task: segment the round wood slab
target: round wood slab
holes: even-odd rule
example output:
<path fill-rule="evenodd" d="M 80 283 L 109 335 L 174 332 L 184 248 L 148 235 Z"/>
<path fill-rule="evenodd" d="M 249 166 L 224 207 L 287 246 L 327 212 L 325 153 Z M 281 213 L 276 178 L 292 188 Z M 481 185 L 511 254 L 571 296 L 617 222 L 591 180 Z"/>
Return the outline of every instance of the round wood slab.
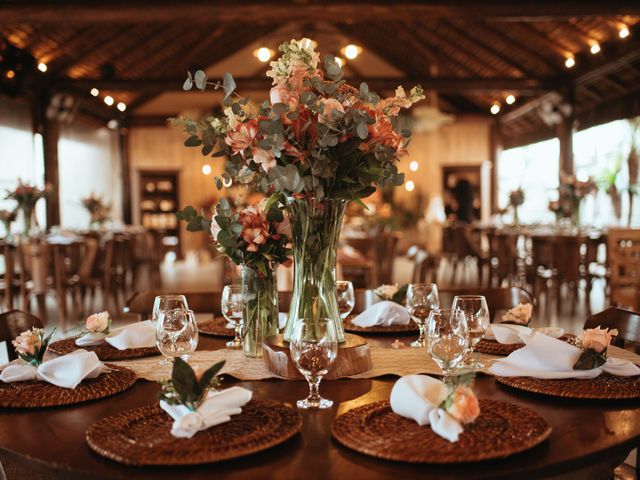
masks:
<path fill-rule="evenodd" d="M 329 379 L 334 379 L 366 372 L 372 368 L 369 346 L 364 338 L 353 334 L 345 333 L 345 342 L 340 344 L 336 360 L 327 374 L 324 378 Z M 290 355 L 289 343 L 284 341 L 284 336 L 281 334 L 265 340 L 263 344 L 263 360 L 267 368 L 272 372 L 282 377 L 296 379 L 304 378 L 297 369 Z"/>

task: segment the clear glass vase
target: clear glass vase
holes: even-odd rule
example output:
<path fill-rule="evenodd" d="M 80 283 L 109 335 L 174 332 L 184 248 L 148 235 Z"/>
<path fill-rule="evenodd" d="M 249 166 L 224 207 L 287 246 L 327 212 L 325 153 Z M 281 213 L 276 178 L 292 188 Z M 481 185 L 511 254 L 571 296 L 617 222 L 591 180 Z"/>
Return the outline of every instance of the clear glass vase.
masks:
<path fill-rule="evenodd" d="M 294 260 L 294 276 L 292 297 L 287 322 L 284 333 L 284 340 L 291 341 L 296 323 L 300 319 L 316 319 L 327 318 L 334 322 L 338 342 L 344 342 L 344 330 L 339 314 L 336 296 L 336 269 L 337 247 L 347 200 L 327 199 L 318 202 L 313 199 L 289 199 L 287 208 L 291 226 Z"/>
<path fill-rule="evenodd" d="M 262 357 L 262 344 L 265 339 L 278 334 L 278 297 L 276 275 L 274 266 L 269 264 L 263 273 L 246 266 L 242 268 L 242 283 L 245 289 L 245 297 L 243 321 L 243 350 L 246 356 L 253 357 Z"/>
<path fill-rule="evenodd" d="M 31 234 L 32 226 L 33 222 L 32 222 L 34 214 L 34 207 L 29 205 L 22 206 L 23 220 L 23 231 L 24 237 L 28 238 Z"/>

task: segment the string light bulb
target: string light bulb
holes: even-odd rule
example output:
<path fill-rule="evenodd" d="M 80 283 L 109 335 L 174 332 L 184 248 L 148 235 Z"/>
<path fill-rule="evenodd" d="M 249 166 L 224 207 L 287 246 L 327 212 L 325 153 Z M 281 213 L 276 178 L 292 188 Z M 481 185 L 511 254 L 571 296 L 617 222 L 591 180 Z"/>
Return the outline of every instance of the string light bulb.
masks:
<path fill-rule="evenodd" d="M 48 67 L 47 67 L 46 63 L 42 62 L 40 62 L 37 67 L 39 71 L 43 73 L 47 71 Z"/>
<path fill-rule="evenodd" d="M 103 100 L 106 105 L 111 106 L 114 104 L 114 98 L 108 95 L 106 96 L 105 96 Z"/>
<path fill-rule="evenodd" d="M 212 170 L 212 169 L 211 165 L 207 164 L 204 164 L 202 167 L 202 173 L 207 176 L 211 174 Z"/>
<path fill-rule="evenodd" d="M 491 105 L 490 110 L 491 114 L 495 115 L 499 113 L 501 108 L 500 109 L 500 104 L 496 102 Z"/>
<path fill-rule="evenodd" d="M 405 190 L 409 192 L 413 191 L 415 189 L 415 185 L 413 181 L 410 180 L 405 183 Z"/>
<path fill-rule="evenodd" d="M 508 105 L 512 105 L 516 100 L 515 96 L 513 94 L 509 94 L 505 99 L 505 100 Z"/>
<path fill-rule="evenodd" d="M 362 48 L 358 46 L 353 44 L 348 45 L 342 49 L 342 53 L 344 54 L 346 58 L 352 60 L 358 57 L 358 55 L 362 52 Z"/>
<path fill-rule="evenodd" d="M 419 169 L 419 165 L 418 161 L 414 160 L 410 162 L 409 167 L 410 170 L 415 172 L 416 171 Z"/>
<path fill-rule="evenodd" d="M 573 56 L 570 56 L 566 58 L 565 63 L 566 68 L 572 68 L 574 65 L 575 67 L 575 60 Z"/>
<path fill-rule="evenodd" d="M 254 51 L 254 55 L 259 61 L 264 63 L 268 62 L 271 58 L 273 54 L 272 50 L 266 47 L 261 47 Z"/>
<path fill-rule="evenodd" d="M 623 38 L 627 38 L 630 34 L 630 32 L 627 26 L 626 25 L 621 27 L 618 33 L 620 38 L 625 39 Z"/>
<path fill-rule="evenodd" d="M 95 97 L 96 97 L 100 94 L 99 89 L 95 88 L 93 88 L 90 90 L 90 94 Z"/>
<path fill-rule="evenodd" d="M 126 109 L 127 108 L 125 103 L 121 102 L 120 101 L 117 105 L 117 109 L 122 112 L 124 112 Z"/>
<path fill-rule="evenodd" d="M 599 43 L 596 42 L 592 44 L 590 48 L 590 52 L 595 55 L 601 51 L 601 47 L 600 47 Z"/>

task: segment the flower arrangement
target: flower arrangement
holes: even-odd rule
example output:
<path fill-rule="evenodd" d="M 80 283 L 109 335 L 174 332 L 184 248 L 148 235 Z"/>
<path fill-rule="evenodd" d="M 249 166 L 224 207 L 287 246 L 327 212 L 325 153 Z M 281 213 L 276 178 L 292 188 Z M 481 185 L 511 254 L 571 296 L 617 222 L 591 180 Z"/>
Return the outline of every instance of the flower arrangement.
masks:
<path fill-rule="evenodd" d="M 48 336 L 45 336 L 44 329 L 34 327 L 30 330 L 24 331 L 11 342 L 16 352 L 21 359 L 37 368 L 43 361 L 43 356 L 54 333 L 55 329 Z"/>
<path fill-rule="evenodd" d="M 84 333 L 100 334 L 108 334 L 112 321 L 108 312 L 104 311 L 99 313 L 95 313 L 87 317 L 85 324 Z"/>
<path fill-rule="evenodd" d="M 30 232 L 31 228 L 33 212 L 37 203 L 40 199 L 45 198 L 50 194 L 51 190 L 49 186 L 42 188 L 23 182 L 20 178 L 18 181 L 18 186 L 13 190 L 8 190 L 5 199 L 11 199 L 16 201 L 17 205 L 17 209 L 22 211 L 24 220 L 24 233 L 28 236 Z"/>
<path fill-rule="evenodd" d="M 310 39 L 300 39 L 280 45 L 281 57 L 271 63 L 267 76 L 273 79 L 269 102 L 265 102 L 256 113 L 246 99 L 233 96 L 236 86 L 231 74 L 224 74 L 223 82 L 209 83 L 203 71 L 198 71 L 185 82 L 184 89 L 189 90 L 195 86 L 203 91 L 210 84 L 225 91 L 224 117 L 210 117 L 204 120 L 173 119 L 175 124 L 184 126 L 188 136 L 185 146 L 201 147 L 203 155 L 209 155 L 218 147 L 212 156 L 227 156 L 226 171 L 217 181 L 218 189 L 235 181 L 259 186 L 264 192 L 287 195 L 300 194 L 314 199 L 331 198 L 358 200 L 372 194 L 378 186 L 403 184 L 404 176 L 398 172 L 397 162 L 404 153 L 411 133 L 402 127 L 398 117 L 401 109 L 410 107 L 424 97 L 422 89 L 416 85 L 408 94 L 399 86 L 394 97 L 382 99 L 363 82 L 358 89 L 345 84 L 342 70 L 332 54 L 324 58 L 325 73 L 319 67 L 319 55 Z"/>
<path fill-rule="evenodd" d="M 288 267 L 291 263 L 291 250 L 288 246 L 290 239 L 290 228 L 288 219 L 280 209 L 267 202 L 263 202 L 256 207 L 251 206 L 243 209 L 233 210 L 227 199 L 223 197 L 215 209 L 215 214 L 211 220 L 205 218 L 197 213 L 193 207 L 187 207 L 178 213 L 178 218 L 188 222 L 187 228 L 191 231 L 206 230 L 210 232 L 216 249 L 221 253 L 227 256 L 236 264 L 252 268 L 260 276 L 266 276 L 270 263 L 283 264 Z"/>
<path fill-rule="evenodd" d="M 16 220 L 17 216 L 17 209 L 11 210 L 4 209 L 0 211 L 0 220 L 3 225 L 5 230 L 5 234 L 8 236 L 11 230 L 11 224 Z"/>
<path fill-rule="evenodd" d="M 111 205 L 105 202 L 101 196 L 92 193 L 87 197 L 81 199 L 81 203 L 90 215 L 90 224 L 95 224 L 100 225 L 106 221 L 109 220 L 110 216 Z"/>
<path fill-rule="evenodd" d="M 193 369 L 189 364 L 176 356 L 172 369 L 171 380 L 161 382 L 162 389 L 158 394 L 158 398 L 170 405 L 182 405 L 186 407 L 191 411 L 196 411 L 199 406 L 203 403 L 207 396 L 209 389 L 218 387 L 220 383 L 220 379 L 218 375 L 226 361 L 219 362 L 204 371 L 197 368 Z"/>
<path fill-rule="evenodd" d="M 617 329 L 603 329 L 599 326 L 593 329 L 586 329 L 581 336 L 578 346 L 582 348 L 582 352 L 574 366 L 574 370 L 588 370 L 599 367 L 605 364 L 607 359 L 607 351 L 613 337 L 618 335 Z"/>
<path fill-rule="evenodd" d="M 408 283 L 400 287 L 396 284 L 390 285 L 385 284 L 378 287 L 373 291 L 376 296 L 382 300 L 392 301 L 401 305 L 405 305 L 407 289 L 408 289 Z"/>
<path fill-rule="evenodd" d="M 561 181 L 558 189 L 559 195 L 558 200 L 549 202 L 548 208 L 559 218 L 572 218 L 576 224 L 579 219 L 579 211 L 582 200 L 587 196 L 597 191 L 597 184 L 590 178 L 586 181 L 578 181 L 575 176 L 561 173 Z"/>
<path fill-rule="evenodd" d="M 533 305 L 529 303 L 524 304 L 520 303 L 518 305 L 506 311 L 502 318 L 502 323 L 520 325 L 529 325 L 532 315 Z"/>

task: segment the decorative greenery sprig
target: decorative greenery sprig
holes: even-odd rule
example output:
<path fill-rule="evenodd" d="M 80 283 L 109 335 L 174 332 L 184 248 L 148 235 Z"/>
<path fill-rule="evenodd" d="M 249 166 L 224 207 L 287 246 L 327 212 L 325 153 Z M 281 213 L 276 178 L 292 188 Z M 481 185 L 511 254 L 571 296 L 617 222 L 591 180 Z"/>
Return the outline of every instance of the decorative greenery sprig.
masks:
<path fill-rule="evenodd" d="M 159 399 L 164 401 L 171 405 L 185 405 L 189 410 L 194 411 L 199 407 L 206 398 L 208 390 L 216 387 L 220 385 L 220 379 L 218 374 L 224 365 L 225 361 L 218 362 L 201 374 L 196 373 L 191 366 L 180 358 L 176 357 L 173 364 L 171 380 L 161 382 L 162 389 L 158 396 Z"/>

